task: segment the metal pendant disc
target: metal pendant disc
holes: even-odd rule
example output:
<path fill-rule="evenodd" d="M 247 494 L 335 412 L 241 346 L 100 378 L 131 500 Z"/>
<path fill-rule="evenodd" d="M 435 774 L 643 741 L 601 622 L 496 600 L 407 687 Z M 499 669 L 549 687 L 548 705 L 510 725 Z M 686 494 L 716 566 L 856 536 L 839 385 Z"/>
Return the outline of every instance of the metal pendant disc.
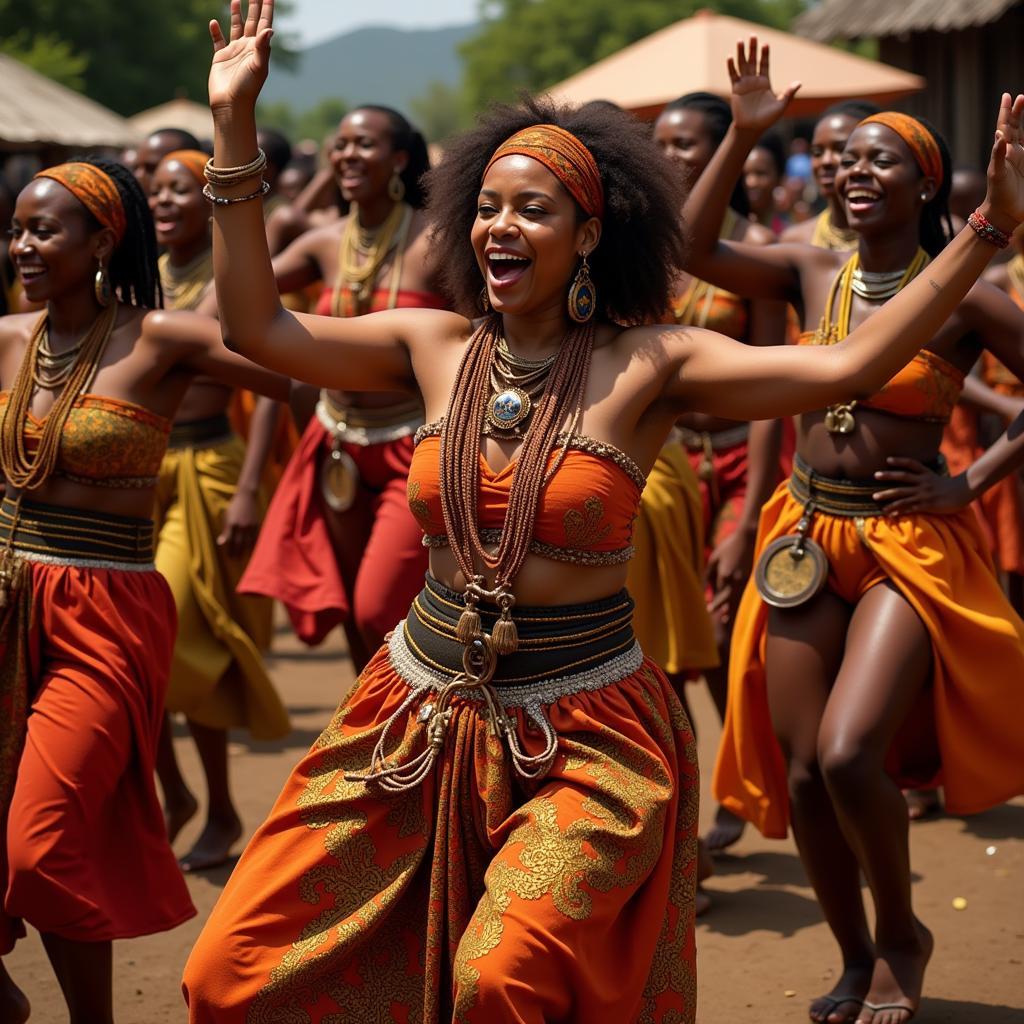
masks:
<path fill-rule="evenodd" d="M 486 415 L 488 420 L 496 429 L 508 431 L 514 429 L 528 417 L 531 411 L 531 401 L 529 395 L 524 391 L 515 387 L 508 387 L 492 397 L 487 407 Z"/>
<path fill-rule="evenodd" d="M 321 464 L 320 479 L 321 493 L 326 504 L 333 511 L 340 513 L 348 512 L 355 502 L 359 486 L 359 470 L 352 458 L 345 450 L 333 448 Z"/>
<path fill-rule="evenodd" d="M 825 553 L 817 543 L 809 538 L 803 540 L 802 553 L 795 548 L 799 537 L 791 535 L 778 538 L 767 546 L 758 561 L 755 571 L 755 584 L 760 595 L 767 604 L 781 608 L 795 607 L 808 601 L 821 591 L 827 580 L 829 566 Z"/>

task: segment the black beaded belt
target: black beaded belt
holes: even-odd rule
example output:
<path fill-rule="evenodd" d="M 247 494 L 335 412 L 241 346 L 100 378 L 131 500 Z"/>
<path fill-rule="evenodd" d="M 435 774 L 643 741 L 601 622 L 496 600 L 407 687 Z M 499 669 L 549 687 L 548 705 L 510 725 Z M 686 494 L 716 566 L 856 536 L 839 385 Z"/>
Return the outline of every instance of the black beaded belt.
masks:
<path fill-rule="evenodd" d="M 788 484 L 790 492 L 794 499 L 802 505 L 812 502 L 816 511 L 829 515 L 852 517 L 866 517 L 884 515 L 886 510 L 874 500 L 873 495 L 887 486 L 873 479 L 848 480 L 823 476 L 815 471 L 797 454 Z M 944 458 L 940 458 L 929 466 L 933 471 L 944 475 L 948 472 Z"/>
<path fill-rule="evenodd" d="M 233 431 L 227 415 L 222 413 L 202 419 L 173 424 L 168 441 L 168 450 L 175 450 L 200 447 L 211 447 L 216 444 L 225 442 L 233 436 Z"/>
<path fill-rule="evenodd" d="M 154 525 L 152 520 L 21 501 L 20 507 L 11 499 L 5 497 L 0 505 L 0 549 L 6 549 L 9 543 L 12 551 L 26 560 L 62 564 L 79 564 L 101 568 L 151 569 L 154 556 Z"/>
<path fill-rule="evenodd" d="M 626 590 L 592 603 L 558 606 L 516 607 L 515 618 L 519 633 L 519 648 L 514 654 L 499 656 L 493 680 L 496 686 L 512 686 L 586 672 L 632 650 L 636 645 L 632 627 L 633 601 Z M 456 627 L 464 606 L 463 597 L 427 575 L 426 585 L 414 601 L 402 628 L 405 643 L 411 655 L 422 664 L 436 671 L 453 676 L 462 671 L 465 646 L 456 639 Z M 498 608 L 480 604 L 479 610 L 484 631 L 489 634 L 498 616 Z"/>

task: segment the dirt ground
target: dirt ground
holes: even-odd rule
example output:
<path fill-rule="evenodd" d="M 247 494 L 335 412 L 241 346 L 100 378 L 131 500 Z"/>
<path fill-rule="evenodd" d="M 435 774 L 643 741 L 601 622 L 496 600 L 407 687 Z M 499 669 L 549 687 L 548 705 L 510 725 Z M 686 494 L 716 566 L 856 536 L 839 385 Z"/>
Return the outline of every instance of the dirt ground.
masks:
<path fill-rule="evenodd" d="M 935 933 L 938 944 L 926 984 L 926 999 L 916 1020 L 923 1024 L 1024 1024 L 1024 799 L 970 819 L 942 818 L 917 824 L 911 829 L 916 911 Z M 765 841 L 749 830 L 730 856 L 717 862 L 717 874 L 707 885 L 715 906 L 699 924 L 699 1024 L 733 1024 L 739 1020 L 783 1024 L 805 1022 L 808 1000 L 831 987 L 837 956 L 791 842 Z M 232 772 L 242 818 L 250 830 L 263 819 L 291 766 L 316 737 L 352 680 L 351 667 L 338 641 L 310 653 L 283 631 L 277 638 L 271 670 L 291 711 L 294 731 L 282 744 L 253 744 L 241 737 L 232 744 Z M 172 932 L 115 944 L 115 1003 L 117 1024 L 183 1024 L 187 1017 L 178 986 L 184 961 L 228 874 L 228 868 L 188 881 L 199 916 Z M 38 938 L 33 932 L 4 963 L 33 1001 L 33 1024 L 65 1024 L 67 1015 Z M 706 795 L 718 726 L 703 687 L 693 687 L 692 706 L 700 738 Z M 179 729 L 178 748 L 189 778 L 201 793 L 201 779 L 193 749 Z M 179 851 L 187 849 L 199 826 L 195 823 L 179 838 Z M 705 825 L 711 809 L 705 798 L 702 815 Z M 957 897 L 967 901 L 963 910 L 953 908 Z"/>

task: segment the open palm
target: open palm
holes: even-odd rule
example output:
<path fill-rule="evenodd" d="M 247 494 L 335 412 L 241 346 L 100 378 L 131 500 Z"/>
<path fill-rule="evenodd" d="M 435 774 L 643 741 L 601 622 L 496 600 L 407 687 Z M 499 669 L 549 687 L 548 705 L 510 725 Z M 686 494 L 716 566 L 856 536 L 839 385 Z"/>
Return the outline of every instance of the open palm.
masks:
<path fill-rule="evenodd" d="M 1024 220 L 1024 135 L 1024 95 L 1018 95 L 1013 100 L 1009 93 L 1004 93 L 1001 100 L 997 123 L 996 141 L 994 145 L 988 170 L 988 200 L 993 208 L 1018 223 Z"/>
<path fill-rule="evenodd" d="M 226 40 L 217 21 L 210 21 L 210 32 L 214 50 L 209 77 L 209 97 L 211 108 L 230 107 L 238 103 L 254 104 L 268 73 L 273 16 L 274 0 L 249 0 L 247 14 L 243 24 L 241 12 L 241 0 L 230 0 L 230 37 Z"/>
<path fill-rule="evenodd" d="M 769 45 L 759 47 L 756 37 L 751 37 L 746 50 L 742 42 L 738 42 L 736 57 L 728 59 L 728 69 L 732 86 L 731 107 L 736 128 L 763 132 L 782 117 L 789 103 L 800 86 L 799 82 L 792 83 L 781 93 L 776 95 L 772 89 L 769 72 Z"/>

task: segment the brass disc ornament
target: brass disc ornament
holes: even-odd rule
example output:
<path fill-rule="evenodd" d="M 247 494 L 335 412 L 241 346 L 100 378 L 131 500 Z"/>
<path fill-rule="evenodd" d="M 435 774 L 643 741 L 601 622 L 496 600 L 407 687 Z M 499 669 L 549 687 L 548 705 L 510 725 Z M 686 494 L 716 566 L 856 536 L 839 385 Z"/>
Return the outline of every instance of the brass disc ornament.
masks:
<path fill-rule="evenodd" d="M 792 535 L 776 538 L 762 553 L 755 570 L 755 584 L 763 600 L 773 607 L 785 608 L 796 607 L 810 600 L 821 591 L 827 579 L 828 571 L 828 560 L 823 550 L 816 542 L 805 536 Z"/>
<path fill-rule="evenodd" d="M 360 477 L 358 468 L 349 453 L 338 447 L 333 447 L 322 463 L 320 473 L 320 485 L 323 498 L 328 507 L 334 512 L 343 513 L 351 509 L 355 502 L 358 491 Z"/>

